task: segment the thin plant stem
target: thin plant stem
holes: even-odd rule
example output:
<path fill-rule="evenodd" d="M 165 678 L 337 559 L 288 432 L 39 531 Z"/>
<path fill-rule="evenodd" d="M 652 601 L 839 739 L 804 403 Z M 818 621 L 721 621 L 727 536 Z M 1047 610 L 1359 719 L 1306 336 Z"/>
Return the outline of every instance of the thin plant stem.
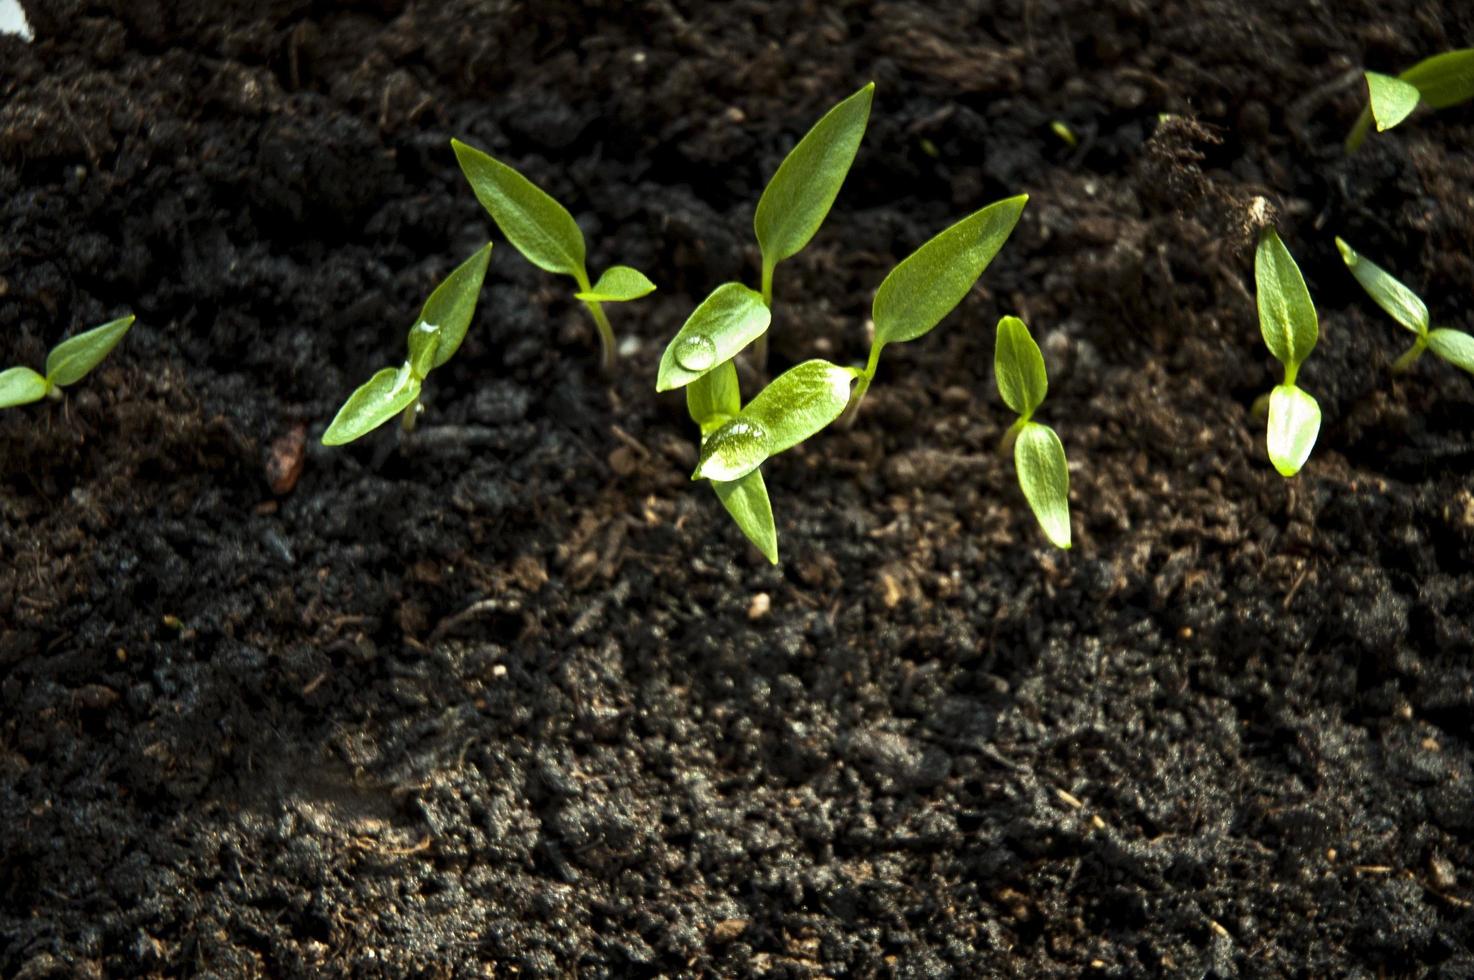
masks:
<path fill-rule="evenodd" d="M 606 375 L 612 374 L 617 356 L 614 333 L 601 304 L 598 301 L 584 301 L 594 320 L 600 336 L 601 348 L 600 369 Z"/>
<path fill-rule="evenodd" d="M 1425 337 L 1420 336 L 1410 348 L 1397 358 L 1391 368 L 1392 373 L 1401 374 L 1409 370 L 1418 360 L 1427 346 L 1427 341 Z"/>

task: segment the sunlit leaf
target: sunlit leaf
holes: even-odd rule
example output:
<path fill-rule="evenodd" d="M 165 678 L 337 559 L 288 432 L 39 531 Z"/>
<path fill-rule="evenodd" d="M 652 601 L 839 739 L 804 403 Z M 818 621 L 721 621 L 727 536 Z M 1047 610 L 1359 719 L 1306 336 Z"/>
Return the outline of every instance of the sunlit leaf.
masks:
<path fill-rule="evenodd" d="M 1420 100 L 1420 93 L 1416 86 L 1397 78 L 1368 71 L 1364 75 L 1368 85 L 1370 108 L 1378 131 L 1386 131 L 1404 120 L 1417 106 Z"/>
<path fill-rule="evenodd" d="M 732 358 L 767 329 L 771 318 L 771 312 L 758 293 L 739 283 L 726 283 L 716 288 L 692 313 L 663 353 L 658 372 L 656 391 L 665 391 L 683 386 Z"/>
<path fill-rule="evenodd" d="M 362 436 L 393 418 L 414 403 L 422 387 L 407 363 L 398 368 L 384 368 L 354 392 L 340 410 L 322 437 L 322 444 L 332 446 L 345 444 Z"/>
<path fill-rule="evenodd" d="M 1376 303 L 1399 323 L 1419 336 L 1427 334 L 1429 321 L 1428 310 L 1422 300 L 1407 287 L 1379 266 L 1364 258 L 1338 236 L 1335 241 L 1345 264 L 1357 280 Z"/>
<path fill-rule="evenodd" d="M 867 125 L 875 85 L 871 83 L 829 110 L 788 154 L 764 190 L 755 212 L 754 229 L 765 263 L 770 267 L 799 252 L 817 231 L 830 209 L 852 164 Z"/>
<path fill-rule="evenodd" d="M 575 221 L 563 206 L 517 171 L 480 150 L 453 139 L 452 145 L 459 163 L 475 194 L 507 239 L 531 262 L 546 271 L 571 275 L 583 283 L 586 279 L 584 238 Z"/>
<path fill-rule="evenodd" d="M 739 413 L 741 408 L 739 383 L 736 369 L 732 361 L 728 360 L 690 383 L 685 388 L 689 415 L 701 428 L 702 434 L 706 435 Z"/>
<path fill-rule="evenodd" d="M 1318 338 L 1318 319 L 1307 288 L 1297 265 L 1273 228 L 1266 227 L 1261 234 L 1255 261 L 1257 300 L 1262 335 L 1270 352 L 1285 366 L 1287 383 L 1292 383 L 1299 367 L 1315 346 Z"/>
<path fill-rule="evenodd" d="M 49 390 L 46 379 L 28 367 L 18 366 L 0 372 L 0 408 L 7 408 L 37 401 L 46 396 Z"/>
<path fill-rule="evenodd" d="M 576 298 L 584 301 L 595 302 L 622 302 L 638 299 L 654 291 L 656 287 L 647 277 L 637 270 L 627 266 L 616 265 L 607 269 L 589 291 L 575 293 Z"/>
<path fill-rule="evenodd" d="M 1428 336 L 1428 346 L 1437 356 L 1470 373 L 1474 373 L 1474 336 L 1457 330 L 1442 328 L 1431 330 Z"/>
<path fill-rule="evenodd" d="M 435 365 L 436 355 L 440 345 L 441 335 L 440 329 L 432 323 L 421 320 L 411 330 L 408 340 L 409 357 L 408 362 L 412 375 L 421 381 Z"/>
<path fill-rule="evenodd" d="M 87 374 L 110 353 L 134 322 L 135 316 L 129 315 L 83 332 L 64 341 L 51 350 L 46 362 L 46 377 L 53 385 L 64 386 L 73 384 Z"/>
<path fill-rule="evenodd" d="M 448 275 L 434 290 L 424 305 L 410 339 L 411 361 L 414 361 L 414 335 L 425 323 L 438 327 L 438 338 L 432 366 L 439 367 L 448 361 L 460 347 L 474 315 L 493 245 L 487 243 Z M 423 379 L 425 373 L 417 371 L 417 375 Z"/>
<path fill-rule="evenodd" d="M 901 262 L 886 277 L 876 292 L 872 308 L 876 345 L 914 340 L 926 334 L 962 301 L 1010 235 L 1028 199 L 1026 194 L 993 203 L 939 233 Z"/>
<path fill-rule="evenodd" d="M 1047 374 L 1042 354 L 1023 321 L 1017 317 L 1005 316 L 998 322 L 995 350 L 995 376 L 1000 393 L 1006 405 L 1025 419 L 1029 418 L 1047 395 Z"/>
<path fill-rule="evenodd" d="M 778 563 L 777 533 L 770 501 L 760 469 L 755 469 L 734 481 L 724 482 L 713 481 L 711 485 L 725 508 L 748 539 L 774 564 Z"/>
<path fill-rule="evenodd" d="M 816 359 L 798 365 L 776 378 L 737 415 L 712 433 L 703 444 L 697 469 L 693 477 L 724 481 L 736 480 L 750 472 L 767 459 L 805 440 L 835 420 L 848 404 L 851 385 L 859 371 Z"/>
<path fill-rule="evenodd" d="M 1268 455 L 1275 468 L 1285 477 L 1294 476 L 1301 469 L 1311 452 L 1316 440 L 1321 422 L 1321 412 L 1316 399 L 1292 384 L 1282 384 L 1273 389 L 1270 396 L 1267 432 Z"/>
<path fill-rule="evenodd" d="M 1068 549 L 1071 545 L 1071 532 L 1068 499 L 1069 482 L 1066 455 L 1061 441 L 1052 429 L 1039 423 L 1027 422 L 1019 431 L 1014 446 L 1014 457 L 1018 479 L 1028 502 L 1047 538 L 1059 548 Z"/>

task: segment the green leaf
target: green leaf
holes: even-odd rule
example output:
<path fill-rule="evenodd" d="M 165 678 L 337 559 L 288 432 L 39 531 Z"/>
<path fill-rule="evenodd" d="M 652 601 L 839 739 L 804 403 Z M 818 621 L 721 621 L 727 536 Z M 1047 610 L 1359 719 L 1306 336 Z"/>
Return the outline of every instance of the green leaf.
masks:
<path fill-rule="evenodd" d="M 1378 132 L 1385 131 L 1399 124 L 1417 107 L 1421 97 L 1417 86 L 1397 78 L 1368 71 L 1365 74 L 1369 92 L 1369 104 Z"/>
<path fill-rule="evenodd" d="M 1474 373 L 1474 336 L 1454 329 L 1440 328 L 1431 331 L 1428 335 L 1428 346 L 1440 358 L 1470 373 Z"/>
<path fill-rule="evenodd" d="M 685 386 L 689 416 L 701 427 L 703 437 L 741 412 L 739 383 L 735 365 L 729 360 Z"/>
<path fill-rule="evenodd" d="M 48 394 L 50 387 L 44 377 L 28 367 L 18 366 L 0 372 L 0 408 L 7 408 L 34 402 L 40 400 Z"/>
<path fill-rule="evenodd" d="M 1375 302 L 1399 323 L 1421 337 L 1428 332 L 1428 311 L 1422 300 L 1406 286 L 1383 269 L 1360 255 L 1338 236 L 1335 241 L 1344 262 L 1353 275 Z"/>
<path fill-rule="evenodd" d="M 1474 98 L 1474 47 L 1441 53 L 1422 61 L 1398 75 L 1401 80 L 1416 86 L 1424 102 L 1434 109 L 1446 108 Z"/>
<path fill-rule="evenodd" d="M 73 384 L 94 369 L 112 350 L 133 324 L 135 316 L 129 315 L 83 332 L 64 341 L 51 350 L 46 362 L 46 378 L 52 385 L 63 386 Z"/>
<path fill-rule="evenodd" d="M 1006 405 L 1025 419 L 1029 418 L 1043 401 L 1047 392 L 1047 374 L 1041 351 L 1032 338 L 1024 322 L 1017 317 L 1005 316 L 998 323 L 995 350 L 995 376 L 1000 393 Z"/>
<path fill-rule="evenodd" d="M 655 291 L 656 287 L 647 277 L 637 270 L 627 266 L 616 265 L 609 268 L 601 275 L 598 281 L 589 291 L 576 293 L 575 297 L 586 302 L 621 302 L 635 300 Z"/>
<path fill-rule="evenodd" d="M 723 505 L 747 538 L 774 564 L 778 563 L 777 534 L 770 501 L 760 469 L 755 469 L 735 481 L 721 482 L 713 481 L 711 485 Z"/>
<path fill-rule="evenodd" d="M 322 437 L 322 444 L 332 446 L 341 445 L 359 438 L 393 418 L 414 403 L 420 393 L 421 385 L 411 372 L 407 363 L 399 368 L 384 368 L 354 392 L 340 410 Z"/>
<path fill-rule="evenodd" d="M 800 251 L 816 233 L 830 209 L 852 164 L 867 125 L 875 87 L 872 82 L 828 111 L 788 154 L 764 190 L 755 212 L 754 229 L 766 265 L 771 267 Z"/>
<path fill-rule="evenodd" d="M 1286 367 L 1286 384 L 1292 384 L 1299 367 L 1315 346 L 1318 338 L 1318 319 L 1307 288 L 1296 263 L 1272 227 L 1266 227 L 1261 234 L 1255 260 L 1257 299 L 1262 334 L 1270 352 Z"/>
<path fill-rule="evenodd" d="M 1055 432 L 1043 424 L 1028 422 L 1019 431 L 1014 447 L 1016 471 L 1023 492 L 1046 537 L 1059 548 L 1068 549 L 1071 545 L 1071 532 L 1068 499 L 1069 480 L 1067 462 L 1063 445 Z"/>
<path fill-rule="evenodd" d="M 448 361 L 460 347 L 473 317 L 491 254 L 492 244 L 487 243 L 448 275 L 434 290 L 422 308 L 416 327 L 412 329 L 410 343 L 412 363 L 416 332 L 427 323 L 438 327 L 438 340 L 431 367 L 439 367 Z M 417 372 L 418 377 L 423 378 L 428 369 L 424 372 Z"/>
<path fill-rule="evenodd" d="M 533 264 L 547 271 L 573 276 L 581 285 L 586 285 L 585 246 L 583 236 L 575 221 L 564 207 L 517 171 L 475 148 L 453 139 L 452 145 L 459 163 L 477 198 L 512 244 Z"/>
<path fill-rule="evenodd" d="M 897 265 L 882 282 L 872 304 L 872 317 L 875 327 L 875 345 L 911 341 L 926 334 L 962 301 L 1010 235 L 1028 200 L 1028 195 L 1019 195 L 989 205 L 938 234 Z"/>
<path fill-rule="evenodd" d="M 726 283 L 718 287 L 695 309 L 664 351 L 659 367 L 656 391 L 665 391 L 684 386 L 732 357 L 767 330 L 772 314 L 758 293 L 739 283 Z"/>
<path fill-rule="evenodd" d="M 408 363 L 412 376 L 422 381 L 434 366 L 442 335 L 440 327 L 421 319 L 411 330 L 408 340 L 409 359 Z"/>
<path fill-rule="evenodd" d="M 1321 423 L 1321 412 L 1316 399 L 1292 384 L 1282 384 L 1273 389 L 1270 396 L 1267 432 L 1268 455 L 1275 468 L 1285 477 L 1294 476 L 1305 463 L 1315 443 Z"/>
<path fill-rule="evenodd" d="M 859 371 L 816 359 L 799 364 L 775 379 L 736 416 L 716 430 L 704 441 L 697 469 L 693 477 L 725 482 L 740 479 L 770 457 L 778 454 L 805 440 L 838 418 L 848 404 L 851 385 Z"/>

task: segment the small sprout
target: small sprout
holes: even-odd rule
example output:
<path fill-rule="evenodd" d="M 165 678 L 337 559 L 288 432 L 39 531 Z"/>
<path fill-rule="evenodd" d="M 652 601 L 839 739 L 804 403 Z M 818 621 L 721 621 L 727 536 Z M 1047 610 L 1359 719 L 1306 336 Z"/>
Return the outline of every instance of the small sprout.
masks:
<path fill-rule="evenodd" d="M 1077 136 L 1068 124 L 1061 120 L 1055 120 L 1050 123 L 1051 132 L 1069 147 L 1074 148 L 1078 146 L 1079 141 Z"/>
<path fill-rule="evenodd" d="M 767 330 L 771 317 L 770 309 L 758 293 L 738 283 L 726 283 L 718 287 L 695 309 L 664 351 L 658 371 L 656 390 L 661 392 L 684 386 L 727 362 Z"/>
<path fill-rule="evenodd" d="M 754 230 L 762 255 L 761 297 L 765 305 L 772 307 L 774 270 L 777 264 L 802 250 L 817 231 L 832 206 L 851 167 L 867 125 L 873 98 L 873 81 L 828 111 L 786 156 L 762 193 L 754 217 Z M 766 363 L 766 333 L 757 340 L 756 359 L 760 368 Z"/>
<path fill-rule="evenodd" d="M 1047 374 L 1042 354 L 1023 321 L 1007 315 L 998 322 L 995 352 L 995 373 L 998 389 L 1006 405 L 1020 416 L 1006 432 L 1003 442 L 1004 449 L 1012 442 L 1017 477 L 1024 494 L 1040 526 L 1051 543 L 1063 550 L 1072 547 L 1068 499 L 1069 479 L 1065 451 L 1057 434 L 1049 427 L 1031 419 L 1048 392 Z"/>
<path fill-rule="evenodd" d="M 655 291 L 655 285 L 640 272 L 627 266 L 612 266 L 592 285 L 586 267 L 586 248 L 583 235 L 573 217 L 562 205 L 513 168 L 475 148 L 453 139 L 452 146 L 461 168 L 477 198 L 512 245 L 533 264 L 546 271 L 571 276 L 578 286 L 574 297 L 584 303 L 596 324 L 601 342 L 601 369 L 611 371 L 616 357 L 615 337 L 601 303 L 633 301 Z"/>
<path fill-rule="evenodd" d="M 1336 243 L 1345 264 L 1372 299 L 1400 324 L 1416 336 L 1415 343 L 1393 363 L 1393 373 L 1401 373 L 1412 367 L 1426 349 L 1432 350 L 1435 355 L 1463 370 L 1474 373 L 1474 337 L 1461 331 L 1445 328 L 1431 328 L 1427 306 L 1415 293 L 1385 270 L 1363 257 L 1338 236 Z"/>
<path fill-rule="evenodd" d="M 404 431 L 413 431 L 423 382 L 430 371 L 446 363 L 462 343 L 473 316 L 493 246 L 489 242 L 459 266 L 431 293 L 408 337 L 408 359 L 400 366 L 383 368 L 351 395 L 322 436 L 323 445 L 336 446 L 355 440 L 400 414 Z"/>
<path fill-rule="evenodd" d="M 48 397 L 59 399 L 63 387 L 76 383 L 93 370 L 113 349 L 131 327 L 136 317 L 129 315 L 91 329 L 65 340 L 52 349 L 46 360 L 46 374 L 42 375 L 27 367 L 18 366 L 0 372 L 0 409 L 31 403 Z"/>
<path fill-rule="evenodd" d="M 1434 109 L 1441 109 L 1474 99 L 1474 47 L 1441 53 L 1424 60 L 1394 77 L 1368 71 L 1364 73 L 1368 87 L 1369 101 L 1355 123 L 1346 143 L 1347 152 L 1354 152 L 1362 145 L 1374 121 L 1379 132 L 1392 128 L 1407 118 L 1420 102 Z"/>
<path fill-rule="evenodd" d="M 748 539 L 775 565 L 778 561 L 777 534 L 770 501 L 760 469 L 755 469 L 733 481 L 711 481 L 718 498 Z M 727 360 L 686 386 L 688 413 L 701 428 L 704 445 L 706 438 L 741 412 L 738 378 L 732 360 Z"/>
<path fill-rule="evenodd" d="M 1257 299 L 1262 335 L 1271 354 L 1285 367 L 1284 381 L 1269 394 L 1267 441 L 1269 459 L 1284 477 L 1294 476 L 1302 468 L 1315 443 L 1322 417 L 1316 399 L 1295 385 L 1298 370 L 1318 341 L 1318 320 L 1308 289 L 1294 260 L 1271 226 L 1262 231 L 1255 260 Z"/>

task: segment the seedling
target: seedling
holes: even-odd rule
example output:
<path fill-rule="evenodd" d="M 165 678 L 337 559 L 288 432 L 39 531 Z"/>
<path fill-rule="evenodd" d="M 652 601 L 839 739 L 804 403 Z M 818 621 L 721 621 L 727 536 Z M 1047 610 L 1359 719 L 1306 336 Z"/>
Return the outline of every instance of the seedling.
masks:
<path fill-rule="evenodd" d="M 413 431 L 420 406 L 419 399 L 423 382 L 431 370 L 445 364 L 461 346 L 473 316 L 493 246 L 489 242 L 459 266 L 433 291 L 408 335 L 408 358 L 400 367 L 385 367 L 351 395 L 322 436 L 323 445 L 341 445 L 357 439 L 399 415 L 405 432 Z"/>
<path fill-rule="evenodd" d="M 1448 328 L 1430 328 L 1428 310 L 1423 301 L 1410 289 L 1383 269 L 1360 255 L 1338 236 L 1336 243 L 1345 264 L 1372 299 L 1396 321 L 1415 335 L 1416 339 L 1411 347 L 1394 362 L 1392 369 L 1396 374 L 1409 370 L 1427 349 L 1442 359 L 1467 372 L 1474 373 L 1474 335 Z"/>
<path fill-rule="evenodd" d="M 1033 414 L 1044 400 L 1048 387 L 1047 374 L 1042 354 L 1023 321 L 1013 316 L 1005 316 L 998 322 L 995 352 L 995 375 L 998 388 L 1005 404 L 1020 416 L 1006 431 L 1001 448 L 1005 451 L 1012 446 L 1017 476 L 1021 488 L 1041 528 L 1051 543 L 1062 549 L 1071 548 L 1071 532 L 1068 499 L 1068 466 L 1062 442 L 1051 428 L 1033 420 Z"/>
<path fill-rule="evenodd" d="M 1374 122 L 1378 133 L 1392 128 L 1407 118 L 1421 102 L 1438 110 L 1474 99 L 1474 47 L 1442 53 L 1424 60 L 1394 77 L 1368 71 L 1364 73 L 1368 88 L 1368 105 L 1363 109 L 1346 142 L 1347 152 L 1354 152 L 1364 141 Z"/>
<path fill-rule="evenodd" d="M 592 285 L 585 265 L 586 249 L 584 237 L 573 217 L 561 204 L 513 168 L 454 138 L 451 143 L 461 168 L 481 204 L 514 247 L 530 262 L 545 271 L 572 276 L 577 286 L 575 297 L 588 309 L 596 325 L 601 343 L 601 368 L 606 374 L 612 370 L 617 354 L 613 331 L 601 304 L 633 301 L 657 289 L 653 283 L 636 269 L 618 264 L 609 268 Z"/>
<path fill-rule="evenodd" d="M 1321 411 L 1315 399 L 1296 385 L 1297 372 L 1318 341 L 1318 319 L 1305 282 L 1294 260 L 1271 226 L 1262 230 L 1255 260 L 1257 300 L 1262 335 L 1270 352 L 1285 367 L 1284 381 L 1270 392 L 1268 399 L 1267 449 L 1270 460 L 1283 477 L 1293 476 L 1301 469 L 1313 448 L 1321 423 Z"/>
<path fill-rule="evenodd" d="M 91 329 L 65 340 L 50 351 L 46 360 L 44 376 L 27 367 L 17 366 L 0 372 L 0 408 L 7 408 L 35 402 L 48 397 L 59 400 L 62 396 L 61 389 L 80 380 L 93 370 L 112 350 L 132 326 L 135 316 L 129 315 Z"/>

